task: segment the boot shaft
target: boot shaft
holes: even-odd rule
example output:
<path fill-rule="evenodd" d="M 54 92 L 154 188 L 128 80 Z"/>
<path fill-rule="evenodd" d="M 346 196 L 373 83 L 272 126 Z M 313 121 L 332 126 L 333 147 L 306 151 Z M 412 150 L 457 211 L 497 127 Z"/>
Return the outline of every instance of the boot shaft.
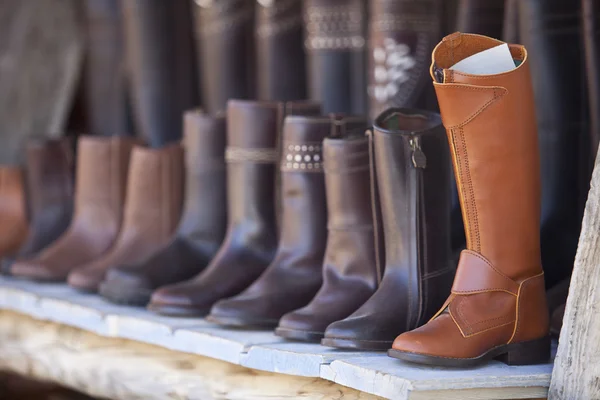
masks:
<path fill-rule="evenodd" d="M 503 34 L 505 0 L 460 0 L 458 6 L 457 25 L 455 30 L 466 32 L 481 34 L 495 38 L 501 38 Z"/>
<path fill-rule="evenodd" d="M 366 2 L 362 0 L 304 0 L 304 11 L 305 47 L 307 55 L 307 62 L 308 90 L 309 98 L 323 103 L 323 109 L 325 113 L 338 112 L 358 114 L 366 114 L 366 65 L 365 61 L 366 39 Z"/>
<path fill-rule="evenodd" d="M 527 52 L 523 46 L 511 45 L 510 51 L 518 66 L 506 73 L 487 75 L 472 75 L 449 69 L 455 63 L 471 55 L 501 44 L 498 40 L 478 35 L 456 33 L 445 38 L 433 52 L 432 76 L 438 82 L 434 83 L 451 149 L 467 237 L 467 248 L 484 256 L 507 276 L 515 280 L 536 275 L 541 271 L 539 231 L 540 221 L 540 168 L 534 102 Z"/>
<path fill-rule="evenodd" d="M 245 0 L 203 0 L 195 2 L 195 12 L 196 42 L 201 78 L 202 103 L 210 115 L 227 109 L 227 99 L 248 99 L 254 96 L 254 91 L 253 83 L 255 79 L 254 57 L 254 37 L 253 33 L 254 19 L 254 2 Z"/>
<path fill-rule="evenodd" d="M 182 203 L 184 174 L 183 167 L 183 149 L 178 143 L 161 149 L 151 149 L 139 146 L 135 147 L 132 151 L 127 180 L 127 192 L 124 209 L 124 218 L 121 235 L 129 229 L 137 234 L 141 231 L 148 235 L 156 234 L 158 238 L 167 237 L 175 228 L 179 221 Z"/>
<path fill-rule="evenodd" d="M 435 109 L 435 96 L 430 84 L 427 72 L 431 51 L 441 35 L 443 10 L 441 0 L 429 0 L 417 2 L 410 0 L 374 0 L 369 2 L 369 69 L 368 73 L 369 83 L 370 115 L 373 119 L 390 107 L 410 107 L 429 109 Z"/>
<path fill-rule="evenodd" d="M 81 137 L 78 142 L 75 195 L 75 215 L 89 215 L 100 209 L 107 213 L 120 224 L 125 196 L 130 154 L 133 147 L 138 142 L 134 139 L 111 137 L 107 138 L 95 137 Z"/>
<path fill-rule="evenodd" d="M 226 188 L 227 182 L 224 157 L 226 145 L 226 119 L 223 114 L 212 117 L 197 110 L 185 112 L 184 119 L 185 179 L 185 196 L 183 213 L 178 230 L 181 235 L 196 239 L 206 239 L 220 242 L 224 236 L 227 222 L 227 201 Z"/>
<path fill-rule="evenodd" d="M 277 0 L 275 1 L 258 1 L 256 15 L 256 25 L 257 65 L 258 99 L 284 101 L 306 99 L 306 79 L 305 58 L 303 46 L 302 9 L 302 0 Z"/>
<path fill-rule="evenodd" d="M 373 136 L 378 189 L 382 215 L 385 246 L 385 274 L 400 280 L 406 288 L 405 299 L 399 303 L 408 305 L 407 328 L 417 326 L 431 316 L 437 309 L 446 295 L 451 283 L 447 276 L 452 264 L 450 241 L 450 206 L 451 180 L 448 146 L 439 115 L 431 112 L 408 109 L 390 109 L 375 119 Z"/>
<path fill-rule="evenodd" d="M 33 140 L 28 142 L 26 151 L 27 169 L 27 186 L 28 200 L 33 217 L 47 207 L 55 206 L 72 210 L 73 206 L 75 156 L 74 151 L 74 141 L 70 138 L 53 140 Z"/>

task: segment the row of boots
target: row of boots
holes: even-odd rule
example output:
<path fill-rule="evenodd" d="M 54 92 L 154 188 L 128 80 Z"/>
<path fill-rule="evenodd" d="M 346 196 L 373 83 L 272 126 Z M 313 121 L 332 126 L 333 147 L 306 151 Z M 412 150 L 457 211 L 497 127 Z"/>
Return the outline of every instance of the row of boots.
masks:
<path fill-rule="evenodd" d="M 322 116 L 319 105 L 309 102 L 280 103 L 230 100 L 226 116 L 210 116 L 194 110 L 184 115 L 184 143 L 151 150 L 127 138 L 84 138 L 79 141 L 73 218 L 65 233 L 36 253 L 20 254 L 6 269 L 15 276 L 43 281 L 66 281 L 79 290 L 97 292 L 112 302 L 143 306 L 162 315 L 203 318 L 227 327 L 274 329 L 280 337 L 347 349 L 388 350 L 390 356 L 417 363 L 461 367 L 496 358 L 513 365 L 543 362 L 549 358 L 548 315 L 540 251 L 540 169 L 533 95 L 527 52 L 523 46 L 509 45 L 516 68 L 498 75 L 471 75 L 450 69 L 456 62 L 503 43 L 484 36 L 456 33 L 445 38 L 434 50 L 431 76 L 442 114 L 417 109 L 391 108 L 378 115 L 370 130 L 364 118 L 337 114 Z M 467 244 L 459 256 L 451 241 L 452 169 L 456 180 Z"/>

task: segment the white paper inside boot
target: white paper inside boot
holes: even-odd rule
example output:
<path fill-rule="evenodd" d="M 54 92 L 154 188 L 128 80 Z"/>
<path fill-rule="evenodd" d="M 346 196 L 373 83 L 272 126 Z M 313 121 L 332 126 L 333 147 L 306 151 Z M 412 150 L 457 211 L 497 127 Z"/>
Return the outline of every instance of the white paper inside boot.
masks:
<path fill-rule="evenodd" d="M 507 44 L 503 44 L 475 54 L 462 60 L 451 67 L 450 69 L 465 73 L 477 75 L 484 75 L 497 74 L 510 71 L 515 68 L 515 64 Z"/>

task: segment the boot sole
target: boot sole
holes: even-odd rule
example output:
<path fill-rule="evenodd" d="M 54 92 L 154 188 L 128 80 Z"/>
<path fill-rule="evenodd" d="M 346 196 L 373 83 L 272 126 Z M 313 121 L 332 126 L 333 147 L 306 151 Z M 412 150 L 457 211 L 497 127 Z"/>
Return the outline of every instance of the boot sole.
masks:
<path fill-rule="evenodd" d="M 500 361 L 508 365 L 529 365 L 546 363 L 550 360 L 551 346 L 551 340 L 549 336 L 535 340 L 498 346 L 477 357 L 471 358 L 458 358 L 442 357 L 409 352 L 392 349 L 388 350 L 388 356 L 408 362 L 433 366 L 463 368 L 476 366 L 487 361 L 496 360 Z"/>
<path fill-rule="evenodd" d="M 210 310 L 201 310 L 190 308 L 174 306 L 160 305 L 156 305 L 148 304 L 146 309 L 157 314 L 170 317 L 189 318 L 200 318 L 204 317 L 208 314 Z"/>
<path fill-rule="evenodd" d="M 212 315 L 208 315 L 205 319 L 209 322 L 223 326 L 227 327 L 238 328 L 243 328 L 274 329 L 278 324 L 279 320 L 271 320 L 251 319 L 235 317 L 225 317 Z"/>
<path fill-rule="evenodd" d="M 324 332 L 317 332 L 297 330 L 290 329 L 284 328 L 276 328 L 274 332 L 276 335 L 284 338 L 290 340 L 300 341 L 307 342 L 319 343 L 324 336 Z"/>
<path fill-rule="evenodd" d="M 321 344 L 328 347 L 332 347 L 342 349 L 346 349 L 374 351 L 387 351 L 392 345 L 394 341 L 377 341 L 359 340 L 349 339 L 329 338 L 325 338 L 321 340 Z"/>
<path fill-rule="evenodd" d="M 151 291 L 130 291 L 121 290 L 113 284 L 108 285 L 106 284 L 100 284 L 98 292 L 102 297 L 116 304 L 143 307 L 147 305 L 151 298 Z"/>

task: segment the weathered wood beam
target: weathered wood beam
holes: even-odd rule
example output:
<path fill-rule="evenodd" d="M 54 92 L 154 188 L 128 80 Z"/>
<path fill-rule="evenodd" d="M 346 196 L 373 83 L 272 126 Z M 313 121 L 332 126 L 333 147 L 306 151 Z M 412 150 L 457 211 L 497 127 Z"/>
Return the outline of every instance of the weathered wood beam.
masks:
<path fill-rule="evenodd" d="M 555 361 L 549 394 L 549 400 L 600 399 L 600 156 L 596 160 L 585 210 L 575 263 L 569 291 L 557 355 Z"/>
<path fill-rule="evenodd" d="M 118 400 L 143 399 L 147 400 L 184 399 L 188 400 L 233 399 L 245 400 L 270 398 L 275 399 L 319 399 L 372 400 L 380 398 L 318 378 L 311 378 L 263 372 L 205 357 L 173 351 L 124 339 L 102 337 L 82 330 L 50 322 L 43 322 L 11 311 L 0 311 L 0 369 L 20 374 L 27 377 L 57 383 L 93 396 Z"/>

